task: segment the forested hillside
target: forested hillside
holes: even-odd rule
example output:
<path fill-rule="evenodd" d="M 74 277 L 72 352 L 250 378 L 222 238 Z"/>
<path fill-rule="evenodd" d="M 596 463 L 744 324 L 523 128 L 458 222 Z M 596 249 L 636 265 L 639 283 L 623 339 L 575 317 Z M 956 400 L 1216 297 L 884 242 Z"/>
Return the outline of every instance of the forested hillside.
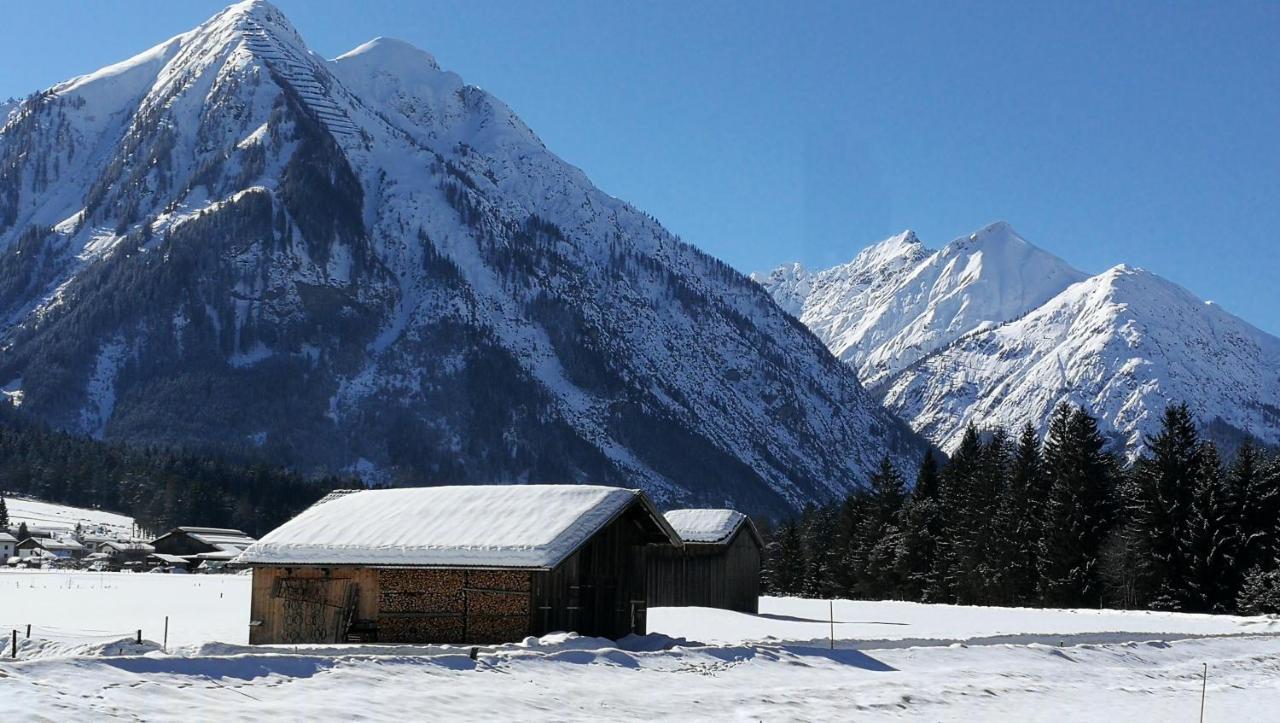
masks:
<path fill-rule="evenodd" d="M 1015 438 L 1000 430 L 984 439 L 971 424 L 950 462 L 941 467 L 932 456 L 924 458 L 910 490 L 899 470 L 886 460 L 867 486 L 834 505 L 809 507 L 799 518 L 784 522 L 770 535 L 764 584 L 772 594 L 910 600 L 978 605 L 1142 608 L 1197 612 L 1280 613 L 1280 459 L 1246 442 L 1228 463 L 1213 443 L 1202 438 L 1186 404 L 1167 408 L 1159 433 L 1146 440 L 1146 453 L 1130 466 L 1108 453 L 1096 419 L 1066 404 L 1056 410 L 1044 443 L 1029 424 Z"/>
<path fill-rule="evenodd" d="M 0 491 L 33 496 L 50 502 L 122 512 L 133 516 L 141 527 L 157 532 L 180 524 L 238 528 L 256 536 L 270 530 L 336 487 L 358 485 L 359 481 L 328 477 L 314 480 L 269 464 L 238 464 L 214 455 L 179 452 L 156 448 L 136 449 L 57 431 L 26 418 L 7 404 L 0 403 Z"/>

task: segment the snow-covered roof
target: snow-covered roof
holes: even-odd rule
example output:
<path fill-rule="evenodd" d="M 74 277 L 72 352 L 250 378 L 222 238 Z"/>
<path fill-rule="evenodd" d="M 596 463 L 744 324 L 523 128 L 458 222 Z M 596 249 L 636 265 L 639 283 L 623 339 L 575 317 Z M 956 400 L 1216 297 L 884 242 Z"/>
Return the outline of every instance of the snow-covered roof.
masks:
<path fill-rule="evenodd" d="M 236 561 L 254 564 L 340 564 L 438 567 L 553 568 L 579 548 L 589 538 L 637 501 L 644 505 L 665 537 L 678 546 L 679 539 L 638 490 L 584 485 L 483 485 L 364 490 L 318 503 L 262 538 Z"/>
<path fill-rule="evenodd" d="M 727 509 L 681 509 L 667 512 L 664 517 L 686 543 L 715 543 L 727 541 L 748 519 L 743 513 Z"/>
<path fill-rule="evenodd" d="M 219 528 L 191 527 L 183 527 L 176 528 L 192 538 L 202 543 L 225 550 L 225 545 L 232 545 L 243 548 L 252 544 L 256 540 L 240 530 Z"/>
<path fill-rule="evenodd" d="M 160 553 L 154 553 L 150 556 L 168 564 L 177 565 L 185 565 L 189 562 L 186 558 L 179 556 Z"/>
<path fill-rule="evenodd" d="M 0 532 L 0 542 L 17 542 L 17 539 L 13 536 L 5 532 Z"/>
<path fill-rule="evenodd" d="M 40 547 L 49 550 L 56 550 L 73 551 L 85 549 L 83 545 L 73 540 L 40 539 L 35 541 Z"/>

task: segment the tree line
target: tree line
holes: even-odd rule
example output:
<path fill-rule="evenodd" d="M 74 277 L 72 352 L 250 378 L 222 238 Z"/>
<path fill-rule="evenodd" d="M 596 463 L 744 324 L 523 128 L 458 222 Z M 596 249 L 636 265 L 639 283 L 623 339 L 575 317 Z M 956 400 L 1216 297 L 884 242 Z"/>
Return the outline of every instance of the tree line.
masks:
<path fill-rule="evenodd" d="M 132 516 L 141 528 L 158 533 L 179 525 L 230 527 L 258 536 L 283 523 L 333 489 L 362 485 L 358 480 L 335 477 L 312 479 L 287 469 L 263 463 L 240 463 L 215 455 L 156 448 L 131 448 L 56 431 L 19 413 L 12 405 L 0 403 L 0 494 L 29 495 L 48 502 L 118 512 Z"/>
<path fill-rule="evenodd" d="M 868 483 L 837 503 L 813 507 L 769 530 L 762 581 L 768 594 L 901 600 L 977 605 L 1134 608 L 1200 612 L 1280 613 L 1280 460 L 1247 441 L 1226 464 L 1213 444 L 1202 438 L 1186 404 L 1166 408 L 1159 433 L 1146 439 L 1145 451 L 1130 465 L 1109 452 L 1096 420 L 1082 409 L 1064 404 L 1054 411 L 1044 441 L 1029 424 L 1015 438 L 1002 429 L 981 435 L 972 424 L 945 466 L 931 452 L 922 459 L 912 487 L 886 458 Z"/>

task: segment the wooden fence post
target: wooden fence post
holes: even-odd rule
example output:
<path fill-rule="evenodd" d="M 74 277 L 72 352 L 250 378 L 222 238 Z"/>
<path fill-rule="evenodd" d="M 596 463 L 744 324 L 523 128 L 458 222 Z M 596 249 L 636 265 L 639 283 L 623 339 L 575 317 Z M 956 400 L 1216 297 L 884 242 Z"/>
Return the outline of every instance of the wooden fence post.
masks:
<path fill-rule="evenodd" d="M 169 625 L 169 616 L 165 615 L 164 630 L 162 648 L 162 652 L 167 653 L 167 641 Z"/>
<path fill-rule="evenodd" d="M 18 632 L 15 628 L 12 632 L 11 657 L 16 659 L 17 640 Z"/>
<path fill-rule="evenodd" d="M 1205 700 L 1207 688 L 1207 663 L 1203 663 L 1202 684 L 1202 696 L 1200 714 L 1200 723 L 1203 723 L 1204 719 Z"/>

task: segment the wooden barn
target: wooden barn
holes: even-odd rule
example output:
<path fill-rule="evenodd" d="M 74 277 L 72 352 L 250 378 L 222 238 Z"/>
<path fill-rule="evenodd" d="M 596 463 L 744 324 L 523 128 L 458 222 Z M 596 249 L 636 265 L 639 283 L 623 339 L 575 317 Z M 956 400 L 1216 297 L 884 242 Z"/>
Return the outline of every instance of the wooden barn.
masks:
<path fill-rule="evenodd" d="M 154 553 L 193 558 L 197 556 L 212 556 L 227 560 L 233 559 L 254 543 L 254 539 L 243 532 L 232 529 L 196 527 L 185 526 L 176 528 L 155 539 L 150 543 Z"/>
<path fill-rule="evenodd" d="M 649 558 L 648 586 L 651 606 L 692 606 L 715 607 L 756 614 L 760 589 L 760 572 L 763 542 L 751 519 L 738 512 L 724 509 L 686 509 L 667 512 L 665 518 L 684 542 L 683 546 L 656 551 Z"/>
<path fill-rule="evenodd" d="M 251 644 L 365 641 L 424 643 L 492 643 L 562 631 L 613 638 L 646 631 L 646 557 L 654 551 L 678 550 L 682 541 L 641 492 L 621 488 L 575 485 L 511 485 L 365 490 L 329 496 L 253 544 L 236 562 L 252 567 Z"/>

